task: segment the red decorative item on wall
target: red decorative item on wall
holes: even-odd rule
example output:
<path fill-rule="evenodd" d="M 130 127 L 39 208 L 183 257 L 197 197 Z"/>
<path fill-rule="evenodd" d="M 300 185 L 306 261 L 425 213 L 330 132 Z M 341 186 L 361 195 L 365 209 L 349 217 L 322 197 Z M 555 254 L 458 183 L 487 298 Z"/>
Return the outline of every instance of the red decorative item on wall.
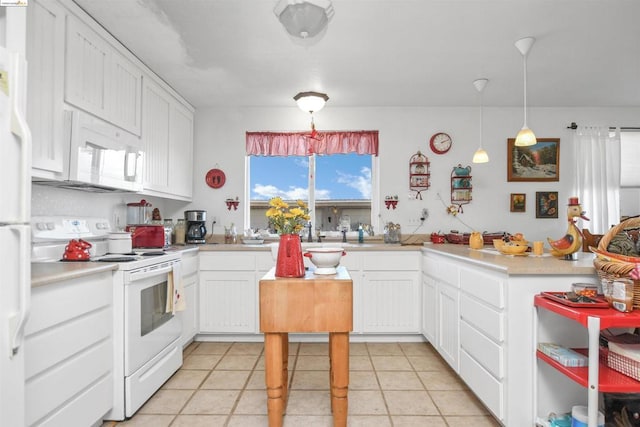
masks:
<path fill-rule="evenodd" d="M 410 181 L 410 190 L 416 191 L 416 199 L 422 200 L 421 191 L 428 189 L 430 186 L 430 163 L 427 157 L 419 151 L 411 157 L 409 169 Z"/>
<path fill-rule="evenodd" d="M 223 171 L 219 169 L 215 168 L 208 171 L 205 178 L 206 182 L 210 187 L 215 189 L 220 188 L 224 185 L 226 181 L 226 177 Z"/>

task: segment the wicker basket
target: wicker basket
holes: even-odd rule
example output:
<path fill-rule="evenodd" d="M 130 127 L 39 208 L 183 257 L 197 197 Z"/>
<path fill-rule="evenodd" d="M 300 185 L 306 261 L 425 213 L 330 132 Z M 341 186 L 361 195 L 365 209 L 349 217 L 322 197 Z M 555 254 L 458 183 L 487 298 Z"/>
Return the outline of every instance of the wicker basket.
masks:
<path fill-rule="evenodd" d="M 640 227 L 640 217 L 632 217 L 611 228 L 602 238 L 598 245 L 598 252 L 594 261 L 594 266 L 600 279 L 609 281 L 621 278 L 631 279 L 634 283 L 634 290 L 633 305 L 634 309 L 640 309 L 640 280 L 633 280 L 629 275 L 636 265 L 640 263 L 640 257 L 625 257 L 625 260 L 615 258 L 617 254 L 609 253 L 607 249 L 611 241 L 617 234 L 626 229 Z"/>

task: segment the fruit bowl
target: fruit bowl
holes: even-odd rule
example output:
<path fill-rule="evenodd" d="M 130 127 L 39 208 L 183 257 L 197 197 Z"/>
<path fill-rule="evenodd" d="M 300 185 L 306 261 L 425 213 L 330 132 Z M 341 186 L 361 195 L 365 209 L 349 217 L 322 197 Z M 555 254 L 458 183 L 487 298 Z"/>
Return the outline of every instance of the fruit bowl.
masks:
<path fill-rule="evenodd" d="M 317 247 L 313 248 L 308 248 L 304 255 L 304 256 L 309 258 L 316 268 L 313 274 L 336 274 L 336 268 L 339 264 L 342 256 L 347 255 L 343 248 Z"/>
<path fill-rule="evenodd" d="M 498 249 L 502 254 L 509 255 L 522 255 L 527 251 L 528 247 L 527 243 L 523 244 L 523 242 L 509 242 L 504 244 Z"/>

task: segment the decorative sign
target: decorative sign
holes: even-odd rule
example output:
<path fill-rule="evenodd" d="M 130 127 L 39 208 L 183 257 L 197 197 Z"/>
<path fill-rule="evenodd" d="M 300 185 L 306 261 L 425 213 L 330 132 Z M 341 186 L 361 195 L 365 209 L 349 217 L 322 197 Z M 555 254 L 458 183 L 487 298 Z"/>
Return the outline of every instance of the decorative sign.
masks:
<path fill-rule="evenodd" d="M 219 169 L 210 169 L 206 175 L 206 183 L 212 188 L 216 189 L 220 188 L 224 185 L 226 181 L 226 177 L 223 171 Z"/>

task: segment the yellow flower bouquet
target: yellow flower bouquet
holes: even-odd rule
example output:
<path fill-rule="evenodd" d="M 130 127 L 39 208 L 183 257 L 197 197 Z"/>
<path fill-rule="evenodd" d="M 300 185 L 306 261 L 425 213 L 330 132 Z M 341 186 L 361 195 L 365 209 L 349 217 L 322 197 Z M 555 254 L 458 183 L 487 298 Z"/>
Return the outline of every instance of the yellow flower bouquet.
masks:
<path fill-rule="evenodd" d="M 275 197 L 269 200 L 270 208 L 267 210 L 266 215 L 278 234 L 297 234 L 301 232 L 310 218 L 307 205 L 301 200 L 297 200 L 296 206 L 291 207 L 279 197 Z"/>

